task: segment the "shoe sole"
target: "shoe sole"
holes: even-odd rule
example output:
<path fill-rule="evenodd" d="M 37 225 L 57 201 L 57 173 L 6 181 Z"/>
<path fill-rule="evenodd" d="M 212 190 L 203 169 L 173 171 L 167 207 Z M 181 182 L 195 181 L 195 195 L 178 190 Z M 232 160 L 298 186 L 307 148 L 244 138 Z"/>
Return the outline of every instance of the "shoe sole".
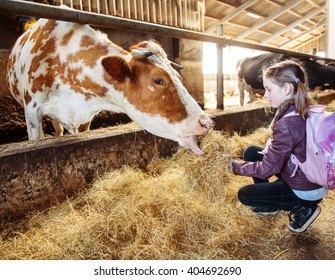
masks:
<path fill-rule="evenodd" d="M 289 230 L 293 231 L 291 232 L 299 233 L 304 232 L 314 221 L 318 216 L 320 214 L 321 210 L 322 209 L 318 206 L 311 217 L 310 217 L 306 222 L 301 228 L 297 229 L 292 228 L 289 224 L 288 226 Z"/>
<path fill-rule="evenodd" d="M 276 216 L 279 212 L 279 210 L 271 212 L 254 212 L 258 215 L 263 216 Z"/>

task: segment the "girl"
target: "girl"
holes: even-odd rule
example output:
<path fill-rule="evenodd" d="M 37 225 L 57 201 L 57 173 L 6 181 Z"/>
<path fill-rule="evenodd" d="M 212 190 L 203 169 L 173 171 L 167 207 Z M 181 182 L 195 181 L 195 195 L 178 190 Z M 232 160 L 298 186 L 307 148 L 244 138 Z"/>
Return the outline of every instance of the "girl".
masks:
<path fill-rule="evenodd" d="M 328 191 L 325 187 L 309 182 L 303 172 L 299 168 L 294 177 L 290 177 L 294 169 L 294 165 L 290 160 L 290 155 L 294 154 L 303 163 L 306 159 L 306 119 L 308 115 L 308 108 L 312 102 L 308 95 L 307 76 L 301 65 L 291 59 L 274 64 L 263 72 L 263 82 L 265 93 L 273 107 L 278 109 L 271 125 L 272 135 L 267 146 L 263 151 L 260 147 L 254 146 L 248 147 L 244 153 L 244 161 L 230 160 L 229 165 L 234 174 L 253 177 L 254 184 L 242 187 L 238 192 L 238 198 L 242 204 L 250 206 L 254 212 L 265 215 L 275 215 L 280 210 L 289 211 L 289 229 L 294 232 L 304 232 L 318 216 L 321 210 L 318 205 Z M 274 175 L 279 178 L 275 181 L 270 183 L 267 179 Z"/>

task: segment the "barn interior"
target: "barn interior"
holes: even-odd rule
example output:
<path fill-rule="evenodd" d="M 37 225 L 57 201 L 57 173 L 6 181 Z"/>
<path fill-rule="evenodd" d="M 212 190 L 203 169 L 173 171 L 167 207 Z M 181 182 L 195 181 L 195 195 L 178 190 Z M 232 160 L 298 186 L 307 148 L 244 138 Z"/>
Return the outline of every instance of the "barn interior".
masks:
<path fill-rule="evenodd" d="M 185 67 L 180 72 L 185 86 L 198 104 L 208 112 L 215 122 L 214 130 L 220 132 L 227 138 L 238 135 L 242 137 L 269 123 L 275 112 L 261 97 L 258 101 L 240 106 L 236 78 L 234 54 L 250 56 L 266 52 L 298 54 L 325 64 L 335 61 L 335 49 L 331 47 L 335 44 L 335 8 L 332 0 L 293 0 L 289 2 L 282 0 L 206 0 L 200 1 L 182 0 L 178 1 L 112 0 L 63 0 L 9 1 L 5 0 L 0 3 L 0 91 L 0 194 L 0 218 L 4 228 L 15 221 L 22 221 L 26 228 L 31 214 L 48 209 L 84 192 L 99 178 L 107 173 L 122 170 L 126 165 L 152 172 L 150 164 L 158 158 L 180 157 L 185 154 L 175 142 L 152 135 L 131 122 L 127 115 L 102 112 L 94 118 L 90 132 L 77 135 L 66 135 L 61 138 L 54 138 L 50 122 L 46 119 L 43 126 L 48 136 L 44 140 L 28 141 L 23 108 L 11 97 L 6 84 L 6 67 L 9 54 L 16 40 L 34 20 L 42 17 L 87 23 L 107 34 L 113 42 L 128 50 L 131 45 L 147 39 L 154 39 L 160 42 L 171 60 Z M 187 253 L 160 255 L 147 244 L 146 251 L 130 251 L 123 255 L 119 253 L 106 254 L 105 258 L 151 259 L 172 258 L 264 258 L 274 259 L 307 258 L 335 258 L 333 249 L 326 254 L 320 252 L 310 255 L 298 252 L 303 238 L 314 245 L 322 240 L 322 234 L 319 230 L 316 237 L 307 236 L 294 240 L 295 251 L 290 255 L 286 248 L 253 255 L 250 246 L 240 255 L 227 254 L 228 244 L 221 245 L 221 252 L 216 255 L 212 252 L 207 255 Z M 334 99 L 335 90 L 330 89 L 311 93 L 319 104 L 331 104 Z M 205 192 L 211 202 L 217 202 L 217 196 L 225 196 L 222 191 L 215 188 Z M 73 8 L 75 13 L 62 13 L 59 7 L 62 3 Z M 7 254 L 1 258 L 29 258 L 25 255 Z M 80 258 L 101 258 L 81 252 Z M 273 240 L 279 234 L 277 228 L 275 234 L 266 232 Z M 16 234 L 3 230 L 9 239 Z M 51 255 L 47 258 L 67 258 L 60 255 Z M 284 223 L 282 216 L 278 227 L 282 228 Z M 213 237 L 212 245 L 220 242 Z M 8 253 L 8 244 L 1 243 L 4 247 Z M 251 216 L 246 214 L 246 220 L 256 218 Z M 326 221 L 322 221 L 322 230 L 324 230 Z M 37 254 L 31 258 L 44 258 Z M 215 158 L 221 153 L 216 150 Z M 262 223 L 256 217 L 258 225 Z M 235 233 L 230 232 L 231 239 Z M 236 241 L 236 249 L 240 243 Z M 206 66 L 209 72 L 204 72 Z M 75 205 L 83 203 L 76 201 Z"/>

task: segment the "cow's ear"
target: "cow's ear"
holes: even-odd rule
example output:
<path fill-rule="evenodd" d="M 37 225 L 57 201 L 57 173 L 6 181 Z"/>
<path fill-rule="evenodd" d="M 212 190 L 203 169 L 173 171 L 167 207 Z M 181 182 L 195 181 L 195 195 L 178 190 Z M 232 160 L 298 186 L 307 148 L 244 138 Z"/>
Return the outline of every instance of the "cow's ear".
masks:
<path fill-rule="evenodd" d="M 102 61 L 102 65 L 111 77 L 120 82 L 124 82 L 126 78 L 127 77 L 131 78 L 132 74 L 132 73 L 131 69 L 126 61 L 121 57 L 116 55 L 112 55 L 112 56 L 105 57 Z"/>

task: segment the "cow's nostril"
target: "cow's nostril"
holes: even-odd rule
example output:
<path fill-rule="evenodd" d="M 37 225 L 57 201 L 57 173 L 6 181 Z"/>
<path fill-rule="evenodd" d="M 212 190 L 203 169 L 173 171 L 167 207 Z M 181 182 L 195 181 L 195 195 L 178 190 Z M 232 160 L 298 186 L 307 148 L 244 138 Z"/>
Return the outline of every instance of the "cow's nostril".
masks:
<path fill-rule="evenodd" d="M 212 127 L 213 123 L 211 119 L 209 118 L 208 117 L 208 116 L 203 115 L 201 116 L 200 117 L 199 122 L 201 126 L 207 130 L 208 130 Z"/>

